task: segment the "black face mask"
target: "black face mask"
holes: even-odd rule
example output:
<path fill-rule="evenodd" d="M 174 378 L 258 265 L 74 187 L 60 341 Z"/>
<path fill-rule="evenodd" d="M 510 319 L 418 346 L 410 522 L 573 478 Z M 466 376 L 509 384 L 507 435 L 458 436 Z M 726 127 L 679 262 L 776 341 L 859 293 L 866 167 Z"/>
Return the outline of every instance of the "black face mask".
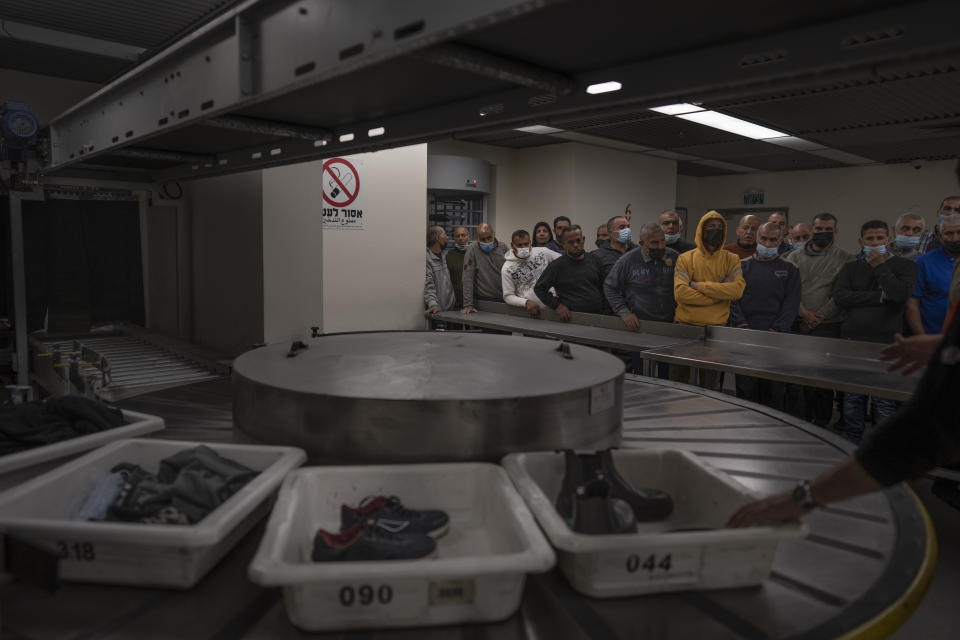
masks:
<path fill-rule="evenodd" d="M 714 246 L 718 246 L 722 243 L 724 236 L 724 230 L 721 228 L 714 228 L 716 229 L 705 230 L 702 235 L 704 241 L 707 245 Z"/>
<path fill-rule="evenodd" d="M 814 245 L 821 249 L 825 248 L 833 242 L 834 236 L 834 232 L 830 231 L 824 232 L 817 232 L 812 235 L 812 241 Z"/>
<path fill-rule="evenodd" d="M 955 255 L 960 253 L 960 241 L 943 241 L 942 245 L 946 251 L 950 253 Z"/>
<path fill-rule="evenodd" d="M 665 257 L 666 251 L 665 249 L 648 249 L 647 252 L 650 257 L 654 260 L 661 260 Z"/>

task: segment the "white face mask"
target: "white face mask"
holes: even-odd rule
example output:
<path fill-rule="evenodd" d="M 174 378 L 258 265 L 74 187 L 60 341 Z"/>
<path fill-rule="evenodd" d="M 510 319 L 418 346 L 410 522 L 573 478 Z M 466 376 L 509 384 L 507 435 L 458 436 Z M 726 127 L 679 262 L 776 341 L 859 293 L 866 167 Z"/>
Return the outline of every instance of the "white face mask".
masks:
<path fill-rule="evenodd" d="M 525 259 L 529 258 L 531 251 L 530 247 L 525 247 L 521 248 L 515 248 L 515 252 L 518 258 Z"/>

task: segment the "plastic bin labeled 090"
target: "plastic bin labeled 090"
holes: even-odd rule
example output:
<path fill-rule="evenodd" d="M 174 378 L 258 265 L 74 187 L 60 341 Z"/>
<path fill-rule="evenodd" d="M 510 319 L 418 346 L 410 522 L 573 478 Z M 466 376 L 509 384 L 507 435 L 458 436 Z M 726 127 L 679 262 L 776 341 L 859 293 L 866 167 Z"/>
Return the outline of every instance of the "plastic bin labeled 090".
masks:
<path fill-rule="evenodd" d="M 307 467 L 291 473 L 283 483 L 258 552 L 248 570 L 251 580 L 264 586 L 282 586 L 287 614 L 295 626 L 308 630 L 441 625 L 465 622 L 492 622 L 509 617 L 520 605 L 526 574 L 546 571 L 554 565 L 555 555 L 502 468 L 488 463 L 453 463 L 443 464 L 329 467 Z M 430 557 L 412 560 L 313 563 L 310 556 L 316 529 L 339 530 L 341 504 L 357 505 L 365 496 L 397 495 L 406 507 L 417 509 L 443 509 L 450 517 L 448 533 L 437 539 L 437 551 Z"/>
<path fill-rule="evenodd" d="M 558 553 L 558 564 L 575 590 L 593 597 L 614 597 L 660 592 L 738 587 L 760 584 L 769 574 L 779 540 L 803 537 L 806 533 L 806 527 L 791 525 L 730 530 L 723 526 L 736 509 L 757 497 L 755 493 L 692 454 L 682 450 L 614 450 L 613 461 L 618 470 L 631 486 L 657 488 L 667 491 L 674 500 L 674 512 L 664 521 L 639 523 L 637 533 L 609 535 L 587 535 L 573 532 L 554 508 L 565 470 L 563 453 L 545 452 L 509 454 L 503 459 L 503 465 Z"/>

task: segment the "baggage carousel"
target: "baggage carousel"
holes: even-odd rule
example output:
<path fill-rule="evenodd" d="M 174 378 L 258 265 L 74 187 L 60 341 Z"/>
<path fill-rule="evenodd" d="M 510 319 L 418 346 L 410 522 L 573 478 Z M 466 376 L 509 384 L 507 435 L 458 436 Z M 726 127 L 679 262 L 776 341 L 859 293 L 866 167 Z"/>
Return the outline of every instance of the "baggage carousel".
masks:
<path fill-rule="evenodd" d="M 41 640 L 49 638 L 206 638 L 217 640 L 302 637 L 411 639 L 658 638 L 787 638 L 886 637 L 910 615 L 928 587 L 936 561 L 936 542 L 931 522 L 917 497 L 903 484 L 880 493 L 851 500 L 810 514 L 805 520 L 811 533 L 806 539 L 780 543 L 770 578 L 760 587 L 597 600 L 576 594 L 557 570 L 528 578 L 520 611 L 497 624 L 318 634 L 302 633 L 287 620 L 280 590 L 256 587 L 245 575 L 262 533 L 262 525 L 250 533 L 199 585 L 187 592 L 65 583 L 53 594 L 13 583 L 0 588 L 4 638 Z M 828 432 L 762 406 L 687 385 L 627 375 L 623 387 L 623 447 L 666 447 L 690 450 L 760 493 L 779 491 L 816 474 L 849 454 L 851 445 Z M 211 441 L 232 439 L 230 383 L 221 379 L 127 399 L 120 406 L 163 416 L 169 425 L 165 436 Z"/>

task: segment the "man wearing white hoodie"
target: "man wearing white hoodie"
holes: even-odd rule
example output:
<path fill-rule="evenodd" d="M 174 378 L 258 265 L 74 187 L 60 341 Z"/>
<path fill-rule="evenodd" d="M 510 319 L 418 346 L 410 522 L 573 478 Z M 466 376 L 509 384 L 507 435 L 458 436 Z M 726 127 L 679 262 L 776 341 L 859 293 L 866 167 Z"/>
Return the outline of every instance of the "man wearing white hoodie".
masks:
<path fill-rule="evenodd" d="M 541 307 L 545 306 L 534 293 L 534 286 L 547 265 L 561 255 L 545 247 L 532 247 L 529 233 L 525 230 L 517 230 L 511 236 L 511 250 L 507 251 L 504 264 L 501 270 L 503 297 L 505 302 L 510 305 L 525 308 L 531 316 L 538 317 Z"/>

